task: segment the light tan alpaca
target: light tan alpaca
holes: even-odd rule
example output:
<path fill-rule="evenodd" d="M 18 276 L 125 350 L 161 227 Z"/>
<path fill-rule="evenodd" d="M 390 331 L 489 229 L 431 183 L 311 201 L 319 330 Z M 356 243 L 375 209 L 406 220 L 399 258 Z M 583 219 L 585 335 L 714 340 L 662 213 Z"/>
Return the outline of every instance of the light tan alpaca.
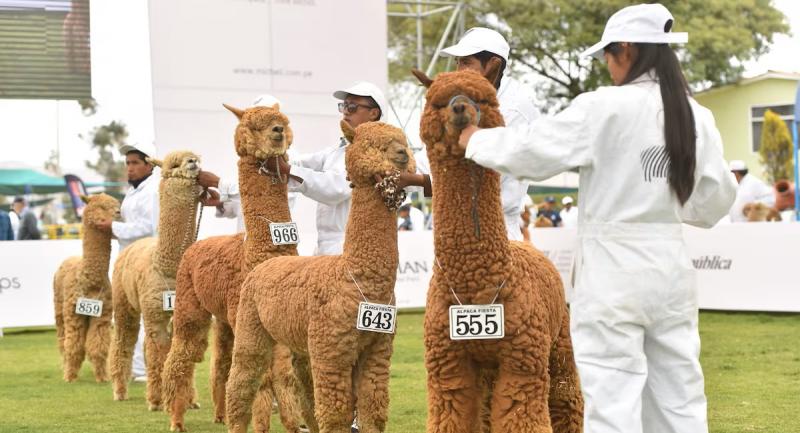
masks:
<path fill-rule="evenodd" d="M 748 222 L 779 222 L 783 220 L 780 214 L 776 209 L 759 202 L 747 203 L 743 208 L 742 213 L 746 217 Z"/>
<path fill-rule="evenodd" d="M 215 422 L 223 423 L 225 412 L 225 389 L 231 362 L 235 323 L 241 285 L 248 272 L 256 265 L 270 258 L 286 255 L 297 255 L 296 245 L 273 245 L 268 221 L 281 222 L 291 221 L 286 182 L 266 175 L 265 167 L 275 168 L 276 158 L 284 158 L 293 138 L 288 118 L 275 107 L 256 107 L 243 111 L 227 106 L 239 119 L 234 138 L 236 151 L 239 156 L 238 168 L 242 211 L 244 216 L 247 235 L 217 236 L 197 242 L 186 251 L 178 271 L 176 283 L 176 307 L 173 320 L 174 334 L 171 348 L 163 372 L 165 409 L 171 413 L 171 430 L 186 431 L 184 415 L 193 398 L 191 380 L 194 374 L 194 363 L 201 361 L 207 346 L 208 330 L 214 315 L 214 350 L 212 360 L 211 388 L 214 404 Z M 284 347 L 279 358 L 283 365 L 270 370 L 276 375 L 263 385 L 262 393 L 274 392 L 278 399 L 282 423 L 288 432 L 295 433 L 299 428 L 299 412 L 291 384 L 293 379 L 289 350 Z M 271 397 L 256 399 L 255 408 L 254 432 L 268 432 L 271 407 L 265 404 Z"/>
<path fill-rule="evenodd" d="M 375 175 L 402 170 L 414 171 L 414 164 L 404 134 L 398 128 L 378 122 L 367 122 L 354 130 L 342 121 L 343 132 L 351 143 L 346 150 L 346 169 L 353 188 L 351 206 L 342 255 L 309 257 L 281 257 L 269 260 L 256 267 L 247 277 L 241 291 L 231 372 L 226 389 L 227 416 L 230 433 L 245 433 L 250 419 L 251 405 L 258 386 L 258 379 L 269 365 L 276 343 L 288 345 L 295 357 L 296 373 L 304 389 L 300 399 L 305 421 L 312 432 L 349 433 L 355 404 L 361 433 L 384 432 L 388 413 L 388 384 L 393 335 L 356 330 L 358 305 L 366 298 L 370 302 L 388 304 L 392 302 L 398 262 L 396 208 L 400 204 L 390 200 L 389 207 L 376 188 Z"/>
<path fill-rule="evenodd" d="M 159 410 L 161 406 L 161 375 L 163 364 L 170 347 L 170 337 L 168 326 L 172 313 L 163 309 L 162 291 L 174 290 L 176 271 L 180 260 L 187 247 L 194 241 L 198 200 L 201 189 L 195 181 L 200 169 L 198 156 L 188 151 L 176 151 L 168 154 L 162 162 L 151 159 L 147 160 L 161 167 L 161 178 L 159 193 L 160 214 L 158 236 L 139 240 L 127 247 L 117 258 L 114 269 L 112 283 L 115 325 L 110 364 L 115 400 L 126 400 L 128 382 L 130 378 L 133 347 L 136 342 L 141 315 L 145 328 L 145 351 L 147 374 L 147 401 L 150 410 Z"/>
<path fill-rule="evenodd" d="M 108 275 L 111 247 L 111 232 L 97 227 L 98 222 L 114 218 L 119 212 L 120 202 L 105 193 L 80 197 L 88 205 L 84 208 L 82 233 L 83 251 L 82 257 L 71 257 L 65 260 L 54 275 L 54 306 L 59 350 L 62 356 L 62 364 L 65 381 L 70 382 L 75 381 L 86 354 L 94 366 L 94 374 L 97 382 L 108 382 L 107 360 L 110 337 L 112 309 L 111 296 L 111 286 Z M 76 314 L 76 303 L 79 297 L 83 297 L 102 301 L 102 310 L 100 318 Z"/>

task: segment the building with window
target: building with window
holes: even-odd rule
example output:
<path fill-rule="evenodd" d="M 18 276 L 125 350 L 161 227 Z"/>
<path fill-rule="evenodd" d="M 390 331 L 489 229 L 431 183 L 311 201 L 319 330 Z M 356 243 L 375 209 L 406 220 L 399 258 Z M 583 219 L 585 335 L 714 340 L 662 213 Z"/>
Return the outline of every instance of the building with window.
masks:
<path fill-rule="evenodd" d="M 780 116 L 791 130 L 790 122 L 794 120 L 794 101 L 800 77 L 800 73 L 789 73 L 770 71 L 758 76 L 742 80 L 734 84 L 717 87 L 695 94 L 695 99 L 702 105 L 710 109 L 713 113 L 724 144 L 724 155 L 727 160 L 739 159 L 745 161 L 751 173 L 763 179 L 763 170 L 759 160 L 759 151 L 764 114 L 768 108 Z"/>

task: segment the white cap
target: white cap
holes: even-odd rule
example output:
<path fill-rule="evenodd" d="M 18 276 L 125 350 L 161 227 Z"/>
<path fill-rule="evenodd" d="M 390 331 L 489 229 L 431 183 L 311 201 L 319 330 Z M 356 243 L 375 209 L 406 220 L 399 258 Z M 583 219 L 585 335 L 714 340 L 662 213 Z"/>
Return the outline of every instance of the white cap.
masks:
<path fill-rule="evenodd" d="M 483 51 L 487 51 L 500 56 L 508 62 L 510 48 L 508 43 L 500 33 L 492 29 L 481 27 L 475 27 L 468 30 L 461 38 L 457 44 L 443 49 L 441 52 L 443 56 L 463 57 L 473 55 Z"/>
<path fill-rule="evenodd" d="M 729 164 L 730 171 L 742 171 L 747 170 L 747 167 L 744 161 L 740 160 L 731 160 Z"/>
<path fill-rule="evenodd" d="M 688 33 L 670 33 L 674 19 L 672 15 L 667 8 L 660 4 L 641 4 L 623 8 L 610 17 L 607 23 L 600 42 L 581 53 L 580 57 L 587 56 L 592 56 L 602 60 L 603 49 L 612 42 L 665 43 L 686 43 L 688 39 Z"/>
<path fill-rule="evenodd" d="M 275 97 L 271 95 L 267 94 L 263 94 L 256 97 L 252 104 L 253 107 L 257 106 L 268 107 L 273 107 L 276 103 L 280 105 L 280 101 Z"/>
<path fill-rule="evenodd" d="M 380 121 L 385 121 L 388 117 L 389 111 L 389 106 L 383 93 L 378 86 L 372 83 L 364 81 L 356 82 L 356 83 L 346 89 L 334 91 L 333 96 L 338 99 L 343 100 L 349 95 L 352 95 L 366 97 L 372 97 L 380 109 L 381 113 Z"/>
<path fill-rule="evenodd" d="M 566 196 L 562 198 L 562 205 L 572 204 L 573 202 L 573 200 L 571 196 Z"/>
<path fill-rule="evenodd" d="M 156 157 L 156 151 L 154 143 L 150 142 L 149 144 L 144 143 L 130 144 L 124 144 L 118 147 L 120 152 L 124 157 L 129 152 L 137 150 L 141 152 L 150 157 Z"/>

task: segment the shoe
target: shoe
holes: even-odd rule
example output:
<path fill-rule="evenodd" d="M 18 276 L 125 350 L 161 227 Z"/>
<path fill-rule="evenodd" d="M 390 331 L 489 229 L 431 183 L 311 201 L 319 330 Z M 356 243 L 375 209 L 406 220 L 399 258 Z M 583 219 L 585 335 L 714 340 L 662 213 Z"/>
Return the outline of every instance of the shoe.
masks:
<path fill-rule="evenodd" d="M 357 419 L 355 419 L 351 427 L 351 433 L 359 433 L 359 431 L 357 423 Z"/>
<path fill-rule="evenodd" d="M 133 378 L 133 382 L 142 383 L 146 383 L 147 381 L 147 376 L 141 375 L 143 376 L 136 376 Z"/>

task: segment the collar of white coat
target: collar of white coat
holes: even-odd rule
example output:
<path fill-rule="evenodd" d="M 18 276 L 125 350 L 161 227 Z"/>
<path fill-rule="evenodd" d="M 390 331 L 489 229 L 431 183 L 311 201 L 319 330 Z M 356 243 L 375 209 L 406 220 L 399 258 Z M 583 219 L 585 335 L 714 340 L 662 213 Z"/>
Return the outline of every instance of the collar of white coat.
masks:
<path fill-rule="evenodd" d="M 135 188 L 133 186 L 129 186 L 126 196 L 130 195 L 143 190 L 148 187 L 151 183 L 155 182 L 159 182 L 153 179 L 160 179 L 160 170 L 158 167 L 154 167 L 154 168 L 150 176 L 149 176 Z"/>
<path fill-rule="evenodd" d="M 651 69 L 645 73 L 644 73 L 637 77 L 627 84 L 632 84 L 653 83 L 658 83 L 658 77 L 654 69 Z"/>

